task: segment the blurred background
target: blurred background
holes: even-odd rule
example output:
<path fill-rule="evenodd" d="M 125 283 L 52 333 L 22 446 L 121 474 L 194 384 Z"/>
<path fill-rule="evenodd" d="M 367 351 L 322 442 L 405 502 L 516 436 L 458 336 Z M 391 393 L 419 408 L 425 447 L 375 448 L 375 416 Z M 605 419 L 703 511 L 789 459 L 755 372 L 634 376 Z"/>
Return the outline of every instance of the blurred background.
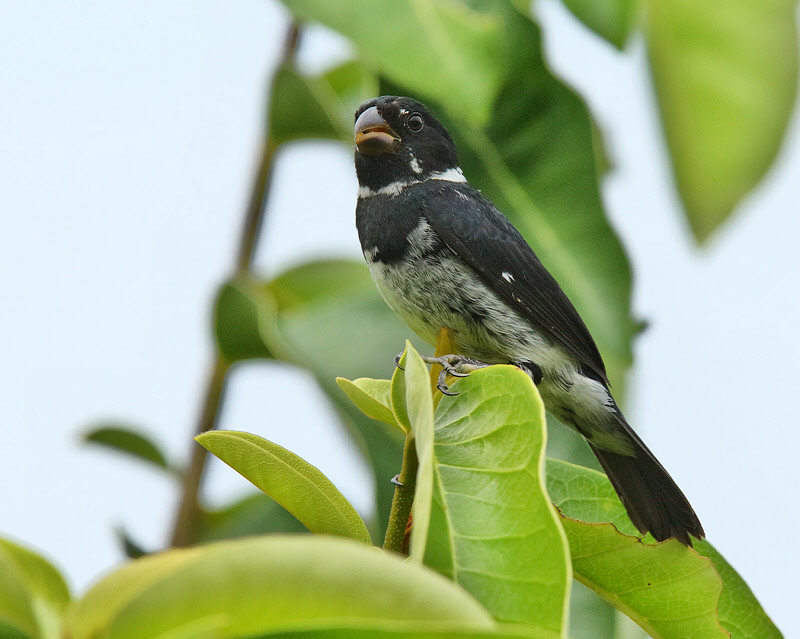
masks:
<path fill-rule="evenodd" d="M 212 359 L 211 307 L 219 285 L 230 275 L 266 118 L 268 78 L 277 64 L 291 15 L 275 1 L 0 3 L 0 289 L 4 302 L 0 317 L 0 434 L 0 533 L 50 556 L 78 593 L 124 558 L 113 529 L 120 525 L 147 550 L 167 544 L 180 491 L 173 481 L 136 462 L 79 444 L 83 433 L 102 420 L 143 428 L 177 464 L 186 462 L 208 366 Z M 800 267 L 798 202 L 800 198 L 800 125 L 795 111 L 774 166 L 727 223 L 700 247 L 692 238 L 672 178 L 641 36 L 635 35 L 622 53 L 587 29 L 556 0 L 541 0 L 534 9 L 543 29 L 545 55 L 554 72 L 585 99 L 605 141 L 613 169 L 603 178 L 601 191 L 606 211 L 632 265 L 632 315 L 648 327 L 636 337 L 625 405 L 627 415 L 693 503 L 712 543 L 742 575 L 785 636 L 800 636 L 795 608 L 800 556 L 786 535 L 799 527 L 794 460 L 800 439 L 796 407 Z M 254 270 L 269 277 L 313 257 L 361 258 L 353 220 L 356 188 L 351 148 L 339 142 L 307 141 L 284 146 L 278 157 Z M 370 513 L 374 497 L 370 470 L 337 422 L 331 406 L 309 373 L 285 363 L 239 365 L 231 377 L 220 427 L 255 432 L 292 450 L 321 469 L 362 512 Z M 303 72 L 318 73 L 354 55 L 347 40 L 320 26 L 305 26 L 296 64 Z M 205 484 L 209 502 L 221 505 L 249 492 L 247 482 L 220 463 L 212 463 Z"/>

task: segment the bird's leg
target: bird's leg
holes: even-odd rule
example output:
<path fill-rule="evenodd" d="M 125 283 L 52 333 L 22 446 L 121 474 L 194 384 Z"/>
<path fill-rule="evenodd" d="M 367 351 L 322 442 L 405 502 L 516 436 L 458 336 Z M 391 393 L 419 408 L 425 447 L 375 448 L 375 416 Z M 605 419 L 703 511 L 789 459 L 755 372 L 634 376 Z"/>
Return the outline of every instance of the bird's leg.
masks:
<path fill-rule="evenodd" d="M 515 363 L 516 366 L 530 377 L 536 386 L 538 387 L 543 378 L 543 372 L 540 366 L 533 362 L 519 362 Z"/>
<path fill-rule="evenodd" d="M 446 380 L 448 375 L 456 377 L 466 377 L 472 372 L 481 368 L 489 366 L 489 364 L 473 359 L 453 354 L 448 354 L 437 357 L 422 356 L 423 361 L 428 364 L 436 364 L 442 367 L 437 382 L 437 387 L 444 395 L 453 396 L 458 394 L 450 392 Z"/>

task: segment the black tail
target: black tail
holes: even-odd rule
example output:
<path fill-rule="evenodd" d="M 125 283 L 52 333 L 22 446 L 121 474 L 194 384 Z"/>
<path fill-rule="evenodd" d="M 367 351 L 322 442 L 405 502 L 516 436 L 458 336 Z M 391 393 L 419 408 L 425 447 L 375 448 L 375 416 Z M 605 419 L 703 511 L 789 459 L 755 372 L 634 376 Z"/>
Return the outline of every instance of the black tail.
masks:
<path fill-rule="evenodd" d="M 641 533 L 649 532 L 659 541 L 674 537 L 687 546 L 693 546 L 689 534 L 701 540 L 705 535 L 701 523 L 687 499 L 668 473 L 620 414 L 619 418 L 626 431 L 631 435 L 635 456 L 629 456 L 599 449 L 589 444 L 622 501 L 632 522 Z"/>

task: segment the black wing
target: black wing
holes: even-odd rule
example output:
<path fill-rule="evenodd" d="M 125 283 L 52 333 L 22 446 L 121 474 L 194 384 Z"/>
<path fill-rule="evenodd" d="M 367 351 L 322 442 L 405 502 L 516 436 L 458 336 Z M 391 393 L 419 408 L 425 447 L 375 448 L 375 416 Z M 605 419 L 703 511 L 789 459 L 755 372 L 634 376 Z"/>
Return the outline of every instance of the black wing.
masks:
<path fill-rule="evenodd" d="M 608 385 L 605 367 L 594 340 L 571 302 L 517 230 L 493 205 L 469 185 L 441 182 L 430 195 L 425 211 L 426 220 L 442 241 L 477 274 L 482 281 L 512 308 L 539 330 L 545 337 L 562 347 Z"/>

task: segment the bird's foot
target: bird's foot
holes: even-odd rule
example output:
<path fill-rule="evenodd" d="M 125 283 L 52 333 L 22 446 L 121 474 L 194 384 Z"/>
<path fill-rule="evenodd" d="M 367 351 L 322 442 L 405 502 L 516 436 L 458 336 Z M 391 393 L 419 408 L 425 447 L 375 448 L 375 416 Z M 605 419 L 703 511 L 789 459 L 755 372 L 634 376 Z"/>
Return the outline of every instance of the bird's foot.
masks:
<path fill-rule="evenodd" d="M 455 377 L 465 377 L 476 370 L 489 366 L 489 364 L 473 359 L 458 355 L 452 354 L 448 354 L 437 357 L 422 356 L 423 361 L 428 364 L 438 364 L 442 369 L 439 374 L 437 382 L 437 387 L 444 395 L 453 396 L 457 395 L 457 393 L 450 392 L 446 380 L 448 375 Z"/>

